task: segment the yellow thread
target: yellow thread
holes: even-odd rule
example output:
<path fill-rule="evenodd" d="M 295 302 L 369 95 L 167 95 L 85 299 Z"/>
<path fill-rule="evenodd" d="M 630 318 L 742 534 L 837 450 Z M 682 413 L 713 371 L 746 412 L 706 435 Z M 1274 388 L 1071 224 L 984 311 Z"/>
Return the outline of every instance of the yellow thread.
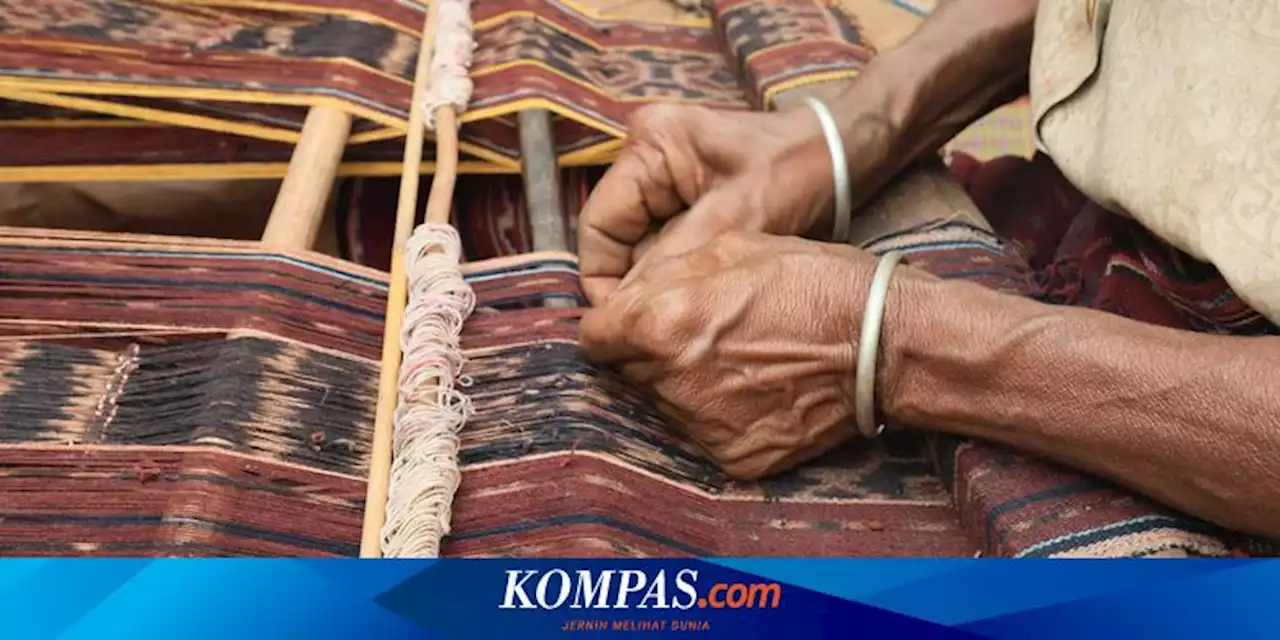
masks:
<path fill-rule="evenodd" d="M 357 145 L 394 139 L 405 136 L 405 132 L 404 128 L 392 128 L 386 127 L 352 134 L 348 139 L 348 144 L 353 145 Z"/>
<path fill-rule="evenodd" d="M 558 164 L 563 167 L 582 167 L 611 165 L 616 158 L 624 143 L 623 139 L 615 139 L 561 155 L 558 160 Z"/>
<path fill-rule="evenodd" d="M 385 113 L 350 103 L 339 98 L 298 94 L 281 94 L 259 91 L 179 87 L 163 87 L 111 82 L 94 82 L 90 84 L 50 79 L 30 79 L 0 78 L 0 95 L 13 91 L 31 91 L 44 93 L 174 99 L 204 100 L 305 107 L 328 106 L 389 127 L 406 127 L 405 121 L 396 118 Z"/>
<path fill-rule="evenodd" d="M 85 119 L 81 120 L 62 118 L 51 118 L 49 119 L 9 120 L 0 121 L 0 130 L 8 128 L 16 129 L 37 128 L 71 128 L 78 129 L 101 128 L 138 128 L 147 127 L 151 128 L 167 126 L 160 123 L 119 119 Z"/>
<path fill-rule="evenodd" d="M 300 132 L 269 127 L 158 109 L 40 92 L 15 92 L 3 93 L 6 99 L 103 114 L 188 128 L 202 129 L 287 143 L 297 143 Z"/>
<path fill-rule="evenodd" d="M 79 52 L 91 51 L 118 54 L 125 54 L 135 58 L 144 57 L 134 49 L 111 45 L 104 45 L 89 43 L 68 43 L 35 38 L 14 37 L 5 37 L 6 44 L 20 44 L 47 49 L 61 49 Z"/>
<path fill-rule="evenodd" d="M 375 14 L 359 10 L 328 7 L 317 7 L 286 2 L 275 2 L 268 0 L 167 0 L 166 3 L 175 5 L 190 4 L 217 7 L 228 7 L 311 14 L 341 16 L 388 27 L 405 34 L 420 38 L 421 32 Z M 425 13 L 425 6 L 421 13 Z"/>
<path fill-rule="evenodd" d="M 104 165 L 39 167 L 0 167 L 0 182 L 65 182 L 136 181 L 140 182 L 182 180 L 263 179 L 275 179 L 284 177 L 288 166 L 286 162 L 274 163 L 239 163 L 205 164 Z M 340 164 L 336 175 L 343 177 L 387 177 L 399 175 L 403 167 L 399 162 L 353 162 Z M 464 161 L 459 163 L 459 172 L 471 175 L 512 175 L 520 173 L 518 165 L 510 167 L 472 161 Z M 422 173 L 429 174 L 435 171 L 434 162 L 423 162 Z"/>
<path fill-rule="evenodd" d="M 776 96 L 780 93 L 820 83 L 856 78 L 860 72 L 855 70 L 845 70 L 805 76 L 776 84 L 766 89 L 763 96 L 765 104 L 771 104 Z"/>

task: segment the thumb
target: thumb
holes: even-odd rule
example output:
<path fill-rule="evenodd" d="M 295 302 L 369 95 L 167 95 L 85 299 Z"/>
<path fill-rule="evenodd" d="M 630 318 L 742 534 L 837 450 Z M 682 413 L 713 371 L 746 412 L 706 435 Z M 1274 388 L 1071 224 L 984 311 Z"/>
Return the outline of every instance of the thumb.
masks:
<path fill-rule="evenodd" d="M 640 342 L 634 328 L 644 310 L 644 293 L 639 291 L 640 287 L 628 289 L 619 289 L 611 293 L 603 303 L 587 311 L 579 321 L 579 343 L 589 361 L 598 364 L 608 364 L 647 359 L 651 354 Z"/>

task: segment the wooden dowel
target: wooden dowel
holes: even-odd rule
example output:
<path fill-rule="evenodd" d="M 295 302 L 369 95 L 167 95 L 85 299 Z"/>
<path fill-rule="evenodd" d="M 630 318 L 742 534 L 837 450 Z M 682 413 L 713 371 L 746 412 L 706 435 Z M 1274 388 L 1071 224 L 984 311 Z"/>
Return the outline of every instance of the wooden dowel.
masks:
<path fill-rule="evenodd" d="M 425 20 L 416 68 L 395 225 L 374 431 L 370 459 L 360 553 L 361 558 L 376 558 L 381 556 L 382 529 L 385 523 L 391 469 L 395 411 L 399 400 L 398 381 L 402 354 L 400 342 L 407 299 L 407 285 L 404 253 L 416 218 L 423 147 L 425 140 L 423 105 L 429 82 L 429 67 L 434 51 L 438 3 L 432 1 Z M 439 137 L 455 139 L 453 160 L 437 157 L 437 176 L 431 193 L 435 196 L 440 170 L 447 164 L 456 175 L 456 121 L 450 109 L 439 109 L 436 126 Z M 428 221 L 437 221 L 441 214 L 428 204 Z M 444 205 L 444 220 L 448 221 L 448 205 Z"/>
<path fill-rule="evenodd" d="M 425 212 L 425 222 L 432 224 L 444 224 L 449 222 L 451 217 L 454 190 L 458 173 L 459 157 L 459 136 L 456 113 L 452 108 L 447 107 L 436 110 L 436 166 Z"/>
<path fill-rule="evenodd" d="M 331 107 L 314 107 L 308 111 L 299 141 L 292 154 L 288 168 L 277 195 L 260 241 L 265 248 L 277 250 L 308 250 L 312 248 L 323 223 L 335 180 L 337 168 L 345 150 L 352 122 L 351 115 Z M 228 339 L 238 339 L 252 334 L 244 330 L 229 332 Z"/>
<path fill-rule="evenodd" d="M 292 155 L 287 172 L 269 217 L 261 240 L 263 244 L 273 248 L 302 250 L 312 248 L 326 212 L 337 170 L 346 147 L 352 123 L 351 115 L 332 107 L 313 107 L 307 114 L 299 142 Z"/>
<path fill-rule="evenodd" d="M 560 178 L 553 126 L 553 113 L 544 109 L 527 109 L 518 113 L 521 162 L 526 208 L 530 224 L 533 251 L 569 252 L 570 248 L 562 198 Z M 576 303 L 571 300 L 554 298 L 545 301 L 544 306 L 552 308 L 572 307 Z"/>

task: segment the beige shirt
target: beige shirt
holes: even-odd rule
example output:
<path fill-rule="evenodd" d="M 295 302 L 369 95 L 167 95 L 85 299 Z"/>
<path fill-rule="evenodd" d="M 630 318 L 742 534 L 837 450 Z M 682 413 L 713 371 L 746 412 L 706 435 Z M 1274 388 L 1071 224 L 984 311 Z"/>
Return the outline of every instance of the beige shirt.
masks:
<path fill-rule="evenodd" d="M 1040 0 L 1031 70 L 1032 109 L 1038 145 L 1076 186 L 1102 206 L 1135 219 L 1168 242 L 1199 259 L 1214 264 L 1241 297 L 1272 320 L 1280 323 L 1280 0 Z"/>

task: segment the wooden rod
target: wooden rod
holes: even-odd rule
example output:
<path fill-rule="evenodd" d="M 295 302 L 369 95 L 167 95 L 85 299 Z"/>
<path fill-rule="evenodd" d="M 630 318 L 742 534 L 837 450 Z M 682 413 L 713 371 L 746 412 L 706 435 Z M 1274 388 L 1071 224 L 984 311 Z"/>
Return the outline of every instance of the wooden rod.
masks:
<path fill-rule="evenodd" d="M 263 244 L 273 248 L 303 250 L 313 246 L 322 223 L 333 188 L 334 180 L 346 146 L 352 124 L 352 117 L 344 111 L 331 107 L 313 107 L 307 114 L 298 144 L 293 153 L 284 179 L 269 217 L 261 240 Z"/>
<path fill-rule="evenodd" d="M 360 553 L 361 558 L 376 558 L 381 556 L 382 529 L 385 523 L 391 469 L 395 411 L 398 403 L 398 381 L 402 354 L 400 342 L 407 299 L 407 285 L 404 253 L 416 219 L 422 157 L 425 135 L 423 106 L 428 87 L 430 62 L 434 54 L 438 2 L 431 2 L 425 21 L 416 68 L 395 225 L 374 433 L 371 450 Z M 438 158 L 436 184 L 442 180 L 438 172 L 448 163 L 456 175 L 456 121 L 450 108 L 437 110 L 437 136 L 455 140 L 452 163 L 445 158 Z M 428 221 L 439 221 L 440 212 L 428 204 Z M 444 204 L 444 221 L 448 221 L 448 204 Z M 432 195 L 436 195 L 437 185 L 433 183 Z"/>
<path fill-rule="evenodd" d="M 565 223 L 551 112 L 544 109 L 527 109 L 519 112 L 518 117 L 522 174 L 524 186 L 526 207 L 530 220 L 533 250 L 538 252 L 547 251 L 567 252 L 569 248 L 568 233 Z"/>
<path fill-rule="evenodd" d="M 459 135 L 456 112 L 450 107 L 442 107 L 435 112 L 436 124 L 436 166 L 425 212 L 425 222 L 432 224 L 445 224 L 450 221 L 452 210 L 453 198 L 459 166 Z"/>
<path fill-rule="evenodd" d="M 518 112 L 521 164 L 526 210 L 529 217 L 533 251 L 569 252 L 570 247 L 562 197 L 560 177 L 553 127 L 553 114 L 547 109 L 529 109 Z M 574 301 L 554 298 L 544 302 L 544 306 L 552 308 L 575 307 Z"/>

